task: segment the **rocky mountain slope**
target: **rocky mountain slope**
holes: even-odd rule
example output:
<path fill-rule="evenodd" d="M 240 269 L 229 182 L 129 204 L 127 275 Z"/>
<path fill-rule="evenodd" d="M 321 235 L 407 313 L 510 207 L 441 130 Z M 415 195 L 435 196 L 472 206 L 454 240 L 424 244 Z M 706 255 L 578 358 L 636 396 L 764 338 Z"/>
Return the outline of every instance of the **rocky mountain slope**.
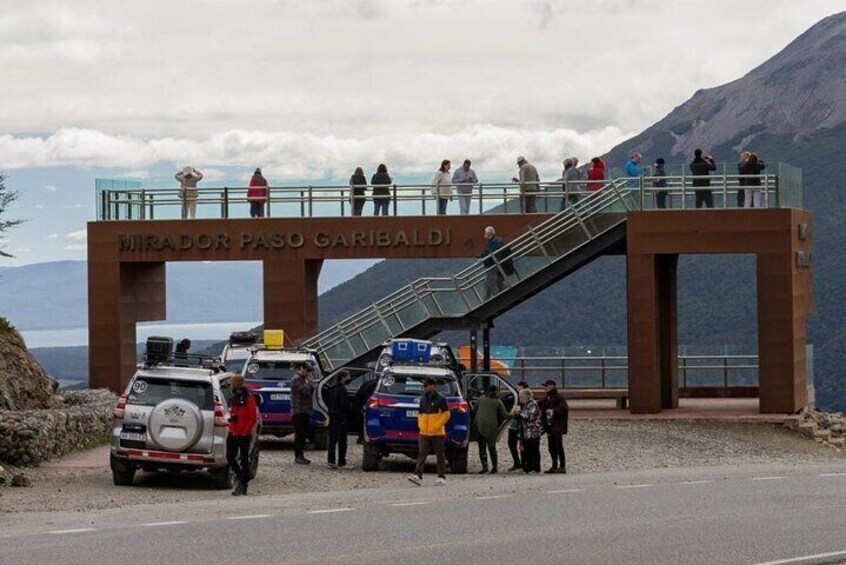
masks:
<path fill-rule="evenodd" d="M 48 408 L 52 407 L 54 394 L 53 381 L 29 353 L 20 337 L 16 332 L 5 325 L 5 320 L 0 320 L 3 324 L 0 334 L 0 410 L 28 410 Z"/>
<path fill-rule="evenodd" d="M 815 345 L 815 368 L 818 405 L 846 410 L 846 303 L 842 300 L 846 289 L 846 226 L 843 157 L 846 153 L 846 11 L 822 20 L 766 62 L 739 79 L 719 87 L 702 90 L 645 131 L 613 148 L 605 157 L 610 164 L 621 167 L 632 150 L 642 151 L 648 163 L 660 156 L 680 166 L 688 162 L 697 146 L 709 151 L 719 160 L 734 162 L 740 150 L 754 150 L 775 169 L 779 160 L 804 168 L 804 207 L 814 214 L 814 259 L 815 313 L 809 320 L 809 341 Z M 496 343 L 528 345 L 592 345 L 625 343 L 625 264 L 622 258 L 610 257 L 599 260 L 497 319 L 493 338 Z M 681 344 L 753 346 L 756 340 L 754 257 L 690 256 L 680 258 L 679 339 Z M 457 262 L 422 261 L 385 261 L 321 297 L 321 321 L 323 325 L 363 307 L 415 278 L 454 272 Z"/>

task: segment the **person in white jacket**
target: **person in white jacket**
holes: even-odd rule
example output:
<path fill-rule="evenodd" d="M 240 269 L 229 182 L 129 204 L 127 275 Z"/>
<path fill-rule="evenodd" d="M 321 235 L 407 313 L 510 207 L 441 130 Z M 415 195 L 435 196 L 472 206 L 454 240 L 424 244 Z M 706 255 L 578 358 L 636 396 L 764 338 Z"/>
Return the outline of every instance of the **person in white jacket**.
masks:
<path fill-rule="evenodd" d="M 195 219 L 196 213 L 198 194 L 197 183 L 203 178 L 203 174 L 193 166 L 187 165 L 175 175 L 175 179 L 180 182 L 180 187 L 179 196 L 182 201 L 182 219 Z"/>
<path fill-rule="evenodd" d="M 437 211 L 438 215 L 446 215 L 447 211 L 447 206 L 452 197 L 452 180 L 449 173 L 451 165 L 450 160 L 444 160 L 435 175 L 432 182 L 432 192 L 437 201 Z"/>

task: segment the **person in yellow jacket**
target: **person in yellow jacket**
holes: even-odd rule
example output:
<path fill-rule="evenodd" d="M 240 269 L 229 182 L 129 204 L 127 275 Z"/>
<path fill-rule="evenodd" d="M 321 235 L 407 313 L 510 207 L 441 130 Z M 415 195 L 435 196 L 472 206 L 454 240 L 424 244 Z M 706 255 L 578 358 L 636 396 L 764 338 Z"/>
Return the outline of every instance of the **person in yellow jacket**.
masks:
<path fill-rule="evenodd" d="M 450 417 L 450 413 L 447 399 L 436 390 L 436 380 L 428 376 L 424 382 L 424 393 L 420 400 L 418 412 L 419 442 L 419 451 L 416 468 L 413 475 L 408 477 L 409 481 L 419 486 L 422 485 L 424 467 L 429 454 L 434 453 L 437 458 L 437 469 L 438 477 L 435 484 L 441 486 L 446 484 L 445 470 L 444 437 L 446 433 L 445 427 Z"/>

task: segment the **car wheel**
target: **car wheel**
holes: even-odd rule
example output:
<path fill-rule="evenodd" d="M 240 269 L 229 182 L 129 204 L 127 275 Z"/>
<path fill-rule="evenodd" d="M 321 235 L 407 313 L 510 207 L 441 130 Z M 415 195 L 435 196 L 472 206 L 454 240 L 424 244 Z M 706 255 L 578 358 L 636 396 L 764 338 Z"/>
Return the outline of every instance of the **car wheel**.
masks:
<path fill-rule="evenodd" d="M 318 428 L 314 430 L 314 449 L 322 451 L 328 449 L 328 430 L 325 428 Z"/>
<path fill-rule="evenodd" d="M 136 468 L 131 464 L 120 460 L 111 455 L 110 458 L 110 465 L 113 476 L 113 484 L 117 486 L 132 486 L 133 484 Z"/>
<path fill-rule="evenodd" d="M 234 478 L 234 474 L 228 465 L 226 466 L 210 470 L 213 487 L 221 490 L 225 489 L 229 489 L 233 487 Z"/>
<path fill-rule="evenodd" d="M 365 443 L 363 449 L 362 467 L 365 472 L 373 472 L 379 470 L 379 464 L 381 459 L 381 455 L 377 446 Z"/>
<path fill-rule="evenodd" d="M 451 473 L 456 474 L 467 474 L 468 458 L 468 448 L 456 448 L 453 452 L 451 459 Z"/>

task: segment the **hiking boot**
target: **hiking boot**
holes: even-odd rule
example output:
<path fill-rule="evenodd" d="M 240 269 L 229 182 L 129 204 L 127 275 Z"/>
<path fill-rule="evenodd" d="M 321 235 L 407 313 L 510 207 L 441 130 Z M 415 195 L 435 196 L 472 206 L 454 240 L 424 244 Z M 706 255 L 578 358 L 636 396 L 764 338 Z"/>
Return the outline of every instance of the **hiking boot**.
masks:
<path fill-rule="evenodd" d="M 551 467 L 551 468 L 545 471 L 544 473 L 547 474 L 551 474 L 558 473 L 558 468 L 556 467 Z"/>
<path fill-rule="evenodd" d="M 557 470 L 557 473 L 564 474 L 566 474 L 567 473 L 566 468 L 562 467 Z"/>
<path fill-rule="evenodd" d="M 240 496 L 245 494 L 246 493 L 245 486 L 239 480 L 231 492 L 232 496 Z"/>
<path fill-rule="evenodd" d="M 517 471 L 522 469 L 522 466 L 518 464 L 516 464 L 514 465 L 507 470 L 510 472 L 512 472 Z"/>
<path fill-rule="evenodd" d="M 416 475 L 409 475 L 408 480 L 418 486 L 422 486 L 422 476 Z"/>
<path fill-rule="evenodd" d="M 480 474 L 484 474 L 488 473 L 488 469 L 487 466 L 483 466 L 481 470 L 477 473 Z"/>
<path fill-rule="evenodd" d="M 334 463 L 329 462 L 327 465 L 329 469 L 337 469 L 338 467 L 339 466 Z"/>
<path fill-rule="evenodd" d="M 497 474 L 498 472 L 497 467 L 492 467 L 490 471 L 490 474 Z"/>
<path fill-rule="evenodd" d="M 296 457 L 295 460 L 295 464 L 306 465 L 310 464 L 312 462 L 304 457 Z"/>

